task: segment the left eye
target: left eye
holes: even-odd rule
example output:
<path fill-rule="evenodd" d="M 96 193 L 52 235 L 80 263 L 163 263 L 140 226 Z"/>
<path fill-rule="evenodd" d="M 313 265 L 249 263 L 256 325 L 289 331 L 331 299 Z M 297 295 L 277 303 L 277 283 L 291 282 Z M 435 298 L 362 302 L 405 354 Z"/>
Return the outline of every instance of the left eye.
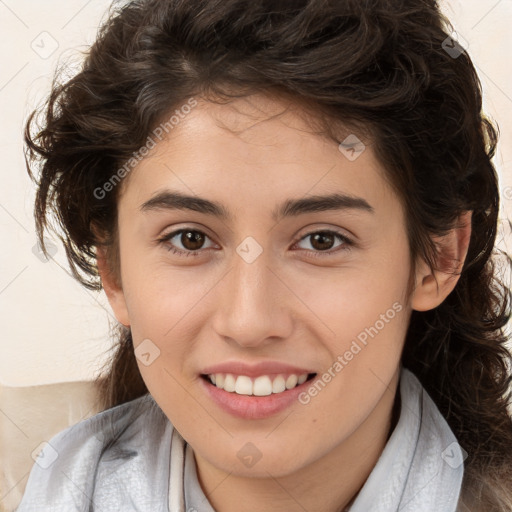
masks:
<path fill-rule="evenodd" d="M 304 240 L 310 239 L 309 245 L 316 253 L 326 253 L 331 254 L 339 250 L 348 249 L 352 244 L 351 240 L 339 233 L 332 231 L 317 231 L 308 234 L 302 237 L 297 244 Z M 337 246 L 335 250 L 330 250 L 335 242 L 336 238 L 342 242 Z M 305 249 L 309 251 L 309 248 Z"/>
<path fill-rule="evenodd" d="M 191 229 L 182 229 L 168 234 L 159 239 L 159 242 L 164 243 L 172 253 L 188 256 L 197 256 L 200 254 L 205 242 L 209 237 L 204 233 L 200 231 Z M 310 248 L 301 248 L 307 250 L 311 250 L 319 256 L 323 253 L 331 254 L 340 250 L 348 249 L 352 244 L 351 240 L 339 233 L 332 231 L 325 230 L 323 231 L 318 231 L 307 234 L 300 238 L 296 245 L 305 240 L 310 239 Z M 340 244 L 333 250 L 332 249 L 336 239 L 340 240 Z M 182 248 L 176 247 L 177 243 L 181 244 Z M 212 243 L 207 249 L 211 248 L 215 245 Z"/>

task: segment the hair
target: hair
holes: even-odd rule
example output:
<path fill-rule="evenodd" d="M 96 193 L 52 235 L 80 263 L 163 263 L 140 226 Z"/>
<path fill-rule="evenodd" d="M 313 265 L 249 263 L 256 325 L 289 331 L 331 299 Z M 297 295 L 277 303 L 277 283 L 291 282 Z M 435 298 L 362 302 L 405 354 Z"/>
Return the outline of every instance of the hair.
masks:
<path fill-rule="evenodd" d="M 61 81 L 57 69 L 47 101 L 29 115 L 25 128 L 27 169 L 38 185 L 34 214 L 40 241 L 44 248 L 43 231 L 52 227 L 62 239 L 73 274 L 88 289 L 102 289 L 96 262 L 96 248 L 105 247 L 114 273 L 117 267 L 117 204 L 121 187 L 114 187 L 107 193 L 96 194 L 145 143 L 148 136 L 170 112 L 194 97 L 226 102 L 255 93 L 283 95 L 304 106 L 332 139 L 335 123 L 358 127 L 369 136 L 374 150 L 406 211 L 406 227 L 413 267 L 420 257 L 434 270 L 439 249 L 434 240 L 455 227 L 460 214 L 472 210 L 470 247 L 455 289 L 436 309 L 412 312 L 401 361 L 418 377 L 467 453 L 461 501 L 469 510 L 506 511 L 512 510 L 512 422 L 509 412 L 512 357 L 506 346 L 511 293 L 498 274 L 495 244 L 498 226 L 499 194 L 497 174 L 492 162 L 497 142 L 497 129 L 483 113 L 481 85 L 469 55 L 457 44 L 458 54 L 444 50 L 452 29 L 433 0 L 137 0 L 122 4 L 114 3 L 76 75 Z M 98 377 L 104 409 L 127 402 L 148 392 L 137 366 L 129 329 L 121 326 L 116 351 L 105 375 Z"/>

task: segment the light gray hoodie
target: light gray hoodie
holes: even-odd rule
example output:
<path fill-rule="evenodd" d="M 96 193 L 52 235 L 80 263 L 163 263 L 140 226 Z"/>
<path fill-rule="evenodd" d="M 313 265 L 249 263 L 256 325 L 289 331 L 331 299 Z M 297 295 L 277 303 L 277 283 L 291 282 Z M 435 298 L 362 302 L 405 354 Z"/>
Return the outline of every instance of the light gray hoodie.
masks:
<path fill-rule="evenodd" d="M 198 483 L 193 451 L 174 428 L 151 395 L 147 394 L 140 398 L 105 411 L 69 427 L 52 438 L 42 451 L 31 471 L 23 498 L 17 512 L 215 512 Z M 456 512 L 463 478 L 465 454 L 445 420 L 416 377 L 408 370 L 401 366 L 399 387 L 401 399 L 399 419 L 378 461 L 350 508 L 350 512 Z"/>

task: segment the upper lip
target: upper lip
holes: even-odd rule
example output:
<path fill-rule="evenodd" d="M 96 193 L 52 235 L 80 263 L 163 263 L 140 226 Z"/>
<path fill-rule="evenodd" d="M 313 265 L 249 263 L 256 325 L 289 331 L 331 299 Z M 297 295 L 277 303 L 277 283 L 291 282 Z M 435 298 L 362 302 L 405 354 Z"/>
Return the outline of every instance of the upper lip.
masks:
<path fill-rule="evenodd" d="M 207 375 L 222 373 L 225 374 L 242 375 L 254 378 L 263 375 L 295 374 L 298 375 L 314 373 L 312 370 L 275 361 L 263 361 L 258 363 L 250 364 L 240 361 L 229 361 L 210 366 L 204 369 L 201 373 Z"/>

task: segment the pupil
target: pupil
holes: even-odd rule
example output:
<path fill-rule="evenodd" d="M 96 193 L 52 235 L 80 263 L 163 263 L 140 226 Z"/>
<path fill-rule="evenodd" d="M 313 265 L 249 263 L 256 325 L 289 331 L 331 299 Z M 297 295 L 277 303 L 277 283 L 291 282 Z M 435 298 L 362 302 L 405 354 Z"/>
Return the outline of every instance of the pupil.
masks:
<path fill-rule="evenodd" d="M 327 249 L 331 248 L 334 236 L 332 234 L 318 233 L 313 235 L 313 240 L 312 244 L 314 248 L 321 249 Z M 324 241 L 327 240 L 327 242 Z M 320 242 L 319 244 L 317 243 Z"/>
<path fill-rule="evenodd" d="M 181 241 L 184 247 L 192 251 L 198 249 L 202 246 L 203 242 L 201 233 L 189 231 L 190 232 L 183 232 Z"/>

